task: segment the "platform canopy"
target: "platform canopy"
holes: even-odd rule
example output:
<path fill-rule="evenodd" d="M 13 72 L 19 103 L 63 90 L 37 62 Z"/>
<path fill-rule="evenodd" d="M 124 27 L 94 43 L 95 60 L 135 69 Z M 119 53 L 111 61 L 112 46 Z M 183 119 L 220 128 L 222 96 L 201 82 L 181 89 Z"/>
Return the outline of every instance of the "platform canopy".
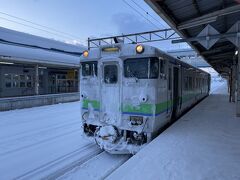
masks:
<path fill-rule="evenodd" d="M 182 39 L 173 41 L 175 43 L 186 42 L 201 55 L 218 73 L 229 75 L 231 71 L 231 68 L 235 58 L 237 58 L 236 54 L 240 41 L 240 0 L 144 0 L 162 19 L 166 21 L 171 28 L 175 30 Z"/>

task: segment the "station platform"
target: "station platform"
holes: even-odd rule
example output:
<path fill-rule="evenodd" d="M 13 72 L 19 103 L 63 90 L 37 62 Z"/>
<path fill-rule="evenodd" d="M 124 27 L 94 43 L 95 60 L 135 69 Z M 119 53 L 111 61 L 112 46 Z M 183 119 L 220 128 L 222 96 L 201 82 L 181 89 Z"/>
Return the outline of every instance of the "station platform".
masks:
<path fill-rule="evenodd" d="M 172 179 L 193 180 L 204 179 L 232 179 L 240 179 L 240 118 L 237 118 L 235 114 L 236 104 L 228 102 L 227 85 L 223 84 L 215 89 L 210 96 L 206 98 L 160 135 L 123 165 L 108 178 L 111 179 L 161 179 L 165 180 Z"/>
<path fill-rule="evenodd" d="M 73 93 L 66 93 L 54 94 L 40 95 L 28 96 L 16 97 L 4 98 L 0 98 L 0 111 L 6 111 L 18 109 L 30 108 L 34 107 L 50 105 L 61 103 L 73 102 L 81 100 L 80 99 L 80 94 L 77 92 Z"/>

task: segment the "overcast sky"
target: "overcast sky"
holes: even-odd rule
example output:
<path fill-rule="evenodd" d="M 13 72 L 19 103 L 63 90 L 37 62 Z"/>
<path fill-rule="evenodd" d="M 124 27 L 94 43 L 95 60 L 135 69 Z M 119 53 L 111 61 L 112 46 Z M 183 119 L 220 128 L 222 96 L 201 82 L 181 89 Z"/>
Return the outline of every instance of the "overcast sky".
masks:
<path fill-rule="evenodd" d="M 101 37 L 111 35 L 139 32 L 164 28 L 168 28 L 167 24 L 142 0 L 0 0 L 0 26 L 32 34 L 68 42 L 81 42 L 83 45 L 88 37 Z M 182 47 L 185 47 L 182 45 L 178 45 L 172 46 L 170 42 L 162 42 L 153 44 L 160 48 L 167 49 Z M 32 24 L 9 16 L 4 13 L 36 23 L 66 33 L 64 34 L 41 27 Z M 39 29 L 44 29 L 45 31 L 35 29 L 27 26 L 33 26 Z M 126 2 L 130 4 L 130 6 L 126 4 Z M 139 6 L 134 3 L 135 1 Z M 148 16 L 146 12 L 150 14 Z"/>

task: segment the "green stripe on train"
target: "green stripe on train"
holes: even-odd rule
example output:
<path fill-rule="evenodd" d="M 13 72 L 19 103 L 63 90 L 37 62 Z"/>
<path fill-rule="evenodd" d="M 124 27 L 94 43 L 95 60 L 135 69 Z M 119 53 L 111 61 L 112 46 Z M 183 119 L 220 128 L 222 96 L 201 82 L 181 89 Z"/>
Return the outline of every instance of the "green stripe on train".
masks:
<path fill-rule="evenodd" d="M 122 112 L 129 113 L 140 113 L 151 114 L 153 113 L 155 109 L 155 105 L 153 104 L 142 104 L 135 106 L 134 106 L 127 104 L 123 104 L 122 107 Z"/>
<path fill-rule="evenodd" d="M 82 104 L 83 108 L 88 108 L 88 104 L 91 104 L 92 105 L 94 109 L 100 109 L 100 102 L 96 100 L 83 100 L 83 106 Z"/>
<path fill-rule="evenodd" d="M 131 113 L 137 113 L 154 114 L 154 113 L 156 114 L 160 113 L 167 109 L 169 109 L 172 105 L 172 101 L 169 100 L 169 101 L 162 102 L 157 104 L 142 104 L 135 106 L 128 104 L 123 104 L 122 107 L 122 112 Z M 100 102 L 96 100 L 83 100 L 83 108 L 88 108 L 88 104 L 91 103 L 94 109 L 100 109 Z M 192 93 L 194 94 L 189 94 L 178 98 L 182 98 L 182 103 L 184 103 L 196 96 L 200 94 L 201 93 Z"/>
<path fill-rule="evenodd" d="M 155 114 L 157 114 L 164 111 L 165 110 L 171 107 L 172 105 L 172 101 L 168 100 L 170 101 L 166 101 L 161 103 L 156 104 L 156 110 Z"/>

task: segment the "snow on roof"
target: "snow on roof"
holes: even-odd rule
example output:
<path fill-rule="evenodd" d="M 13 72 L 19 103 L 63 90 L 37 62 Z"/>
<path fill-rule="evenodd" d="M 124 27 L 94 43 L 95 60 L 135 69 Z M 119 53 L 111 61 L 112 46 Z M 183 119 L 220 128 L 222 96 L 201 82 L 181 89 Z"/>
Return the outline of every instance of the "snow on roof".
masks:
<path fill-rule="evenodd" d="M 69 44 L 58 41 L 45 38 L 24 33 L 0 27 L 0 59 L 9 61 L 23 63 L 23 62 L 30 63 L 35 63 L 49 65 L 77 66 L 79 66 L 80 59 L 80 55 L 87 47 Z"/>
<path fill-rule="evenodd" d="M 48 65 L 57 65 L 74 67 L 78 67 L 80 62 L 80 56 L 75 56 L 67 54 L 57 52 L 42 50 L 44 49 L 32 48 L 28 48 L 19 46 L 15 46 L 6 44 L 1 44 L 0 42 L 0 59 L 6 61 L 8 61 L 16 63 L 28 63 L 32 64 L 32 63 Z"/>
<path fill-rule="evenodd" d="M 0 40 L 8 41 L 16 43 L 26 44 L 27 45 L 38 46 L 44 48 L 52 49 L 56 49 L 69 52 L 77 52 L 79 53 L 85 50 L 86 48 L 86 47 L 79 45 L 75 45 L 69 44 L 51 39 L 49 39 L 42 37 L 29 34 L 12 30 L 1 27 L 0 28 Z"/>

